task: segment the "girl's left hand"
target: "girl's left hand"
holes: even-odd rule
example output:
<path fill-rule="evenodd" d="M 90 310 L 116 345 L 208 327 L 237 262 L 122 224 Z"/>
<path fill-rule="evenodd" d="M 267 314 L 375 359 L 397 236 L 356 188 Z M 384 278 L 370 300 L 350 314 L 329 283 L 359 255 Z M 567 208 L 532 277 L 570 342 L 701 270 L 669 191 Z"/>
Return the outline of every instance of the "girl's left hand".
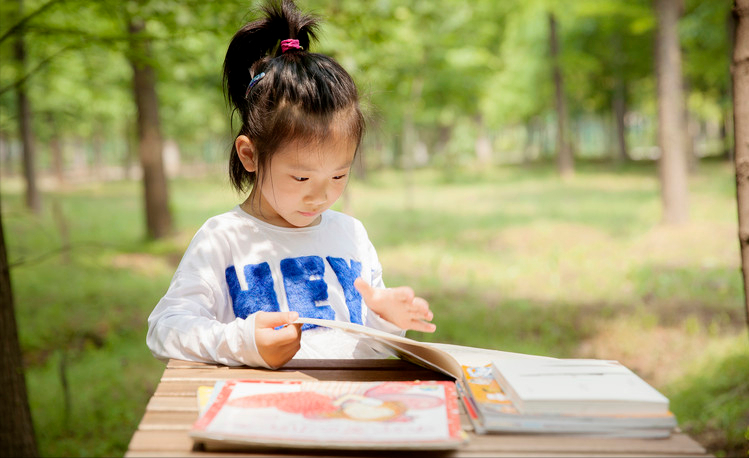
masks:
<path fill-rule="evenodd" d="M 393 288 L 381 289 L 374 288 L 362 279 L 358 277 L 353 284 L 362 296 L 367 306 L 386 320 L 405 330 L 412 330 L 424 332 L 434 332 L 437 328 L 434 324 L 427 322 L 433 320 L 433 315 L 426 300 L 420 297 L 416 297 L 413 290 L 407 286 Z"/>

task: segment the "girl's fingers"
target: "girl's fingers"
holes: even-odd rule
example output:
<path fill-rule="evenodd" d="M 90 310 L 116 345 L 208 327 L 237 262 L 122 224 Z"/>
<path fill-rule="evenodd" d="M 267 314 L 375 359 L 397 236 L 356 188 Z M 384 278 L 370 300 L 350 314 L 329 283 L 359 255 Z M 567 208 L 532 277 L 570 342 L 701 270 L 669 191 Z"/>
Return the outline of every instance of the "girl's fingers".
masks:
<path fill-rule="evenodd" d="M 300 327 L 301 329 L 301 324 L 293 325 L 287 326 L 281 329 L 275 330 L 271 328 L 266 328 L 258 329 L 256 332 L 261 334 L 264 338 L 265 343 L 268 345 L 280 347 L 287 346 L 295 346 L 299 341 L 301 334 Z"/>
<path fill-rule="evenodd" d="M 362 296 L 365 302 L 370 302 L 375 292 L 374 288 L 365 281 L 360 277 L 354 281 L 354 285 L 357 290 Z"/>
<path fill-rule="evenodd" d="M 411 330 L 431 333 L 436 331 L 436 325 L 419 320 L 412 320 L 412 324 L 410 327 Z"/>
<path fill-rule="evenodd" d="M 411 306 L 410 311 L 415 314 L 421 319 L 429 321 L 433 318 L 433 314 L 429 308 L 428 302 L 424 298 L 416 297 L 413 301 Z"/>
<path fill-rule="evenodd" d="M 389 289 L 393 295 L 395 300 L 399 301 L 408 302 L 413 302 L 415 294 L 412 288 L 405 286 Z"/>
<path fill-rule="evenodd" d="M 256 329 L 261 328 L 273 328 L 287 324 L 289 324 L 298 319 L 298 312 L 257 312 L 255 320 L 255 325 Z"/>

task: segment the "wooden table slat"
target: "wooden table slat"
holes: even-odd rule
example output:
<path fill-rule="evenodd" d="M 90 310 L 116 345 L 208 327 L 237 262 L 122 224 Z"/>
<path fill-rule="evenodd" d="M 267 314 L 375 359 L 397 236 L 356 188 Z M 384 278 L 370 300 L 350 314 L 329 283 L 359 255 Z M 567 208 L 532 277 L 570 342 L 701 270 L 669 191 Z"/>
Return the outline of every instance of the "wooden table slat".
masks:
<path fill-rule="evenodd" d="M 197 381 L 212 384 L 220 380 L 225 380 L 241 378 L 244 379 L 252 379 L 269 380 L 281 378 L 289 380 L 313 380 L 314 378 L 301 372 L 295 371 L 282 372 L 253 369 L 247 369 L 244 371 L 220 370 L 207 369 L 199 368 L 177 369 L 167 368 L 162 376 L 161 381 Z"/>
<path fill-rule="evenodd" d="M 175 411 L 169 410 L 165 411 L 153 410 L 147 410 L 142 419 L 138 427 L 139 430 L 189 430 L 197 419 L 197 411 Z"/>
<path fill-rule="evenodd" d="M 179 397 L 157 396 L 153 396 L 149 401 L 146 407 L 146 411 L 158 411 L 167 412 L 171 411 L 176 412 L 198 412 L 197 397 Z"/>

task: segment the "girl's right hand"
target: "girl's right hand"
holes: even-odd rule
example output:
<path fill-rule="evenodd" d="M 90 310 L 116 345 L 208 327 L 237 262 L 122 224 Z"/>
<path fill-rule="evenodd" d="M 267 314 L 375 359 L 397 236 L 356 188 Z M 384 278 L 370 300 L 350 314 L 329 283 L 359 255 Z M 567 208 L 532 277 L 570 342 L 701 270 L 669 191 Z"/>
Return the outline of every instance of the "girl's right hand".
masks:
<path fill-rule="evenodd" d="M 255 319 L 255 341 L 259 354 L 268 365 L 274 369 L 280 367 L 293 358 L 300 346 L 302 324 L 292 324 L 298 317 L 298 312 L 257 312 Z M 284 326 L 279 329 L 274 329 L 280 326 Z"/>

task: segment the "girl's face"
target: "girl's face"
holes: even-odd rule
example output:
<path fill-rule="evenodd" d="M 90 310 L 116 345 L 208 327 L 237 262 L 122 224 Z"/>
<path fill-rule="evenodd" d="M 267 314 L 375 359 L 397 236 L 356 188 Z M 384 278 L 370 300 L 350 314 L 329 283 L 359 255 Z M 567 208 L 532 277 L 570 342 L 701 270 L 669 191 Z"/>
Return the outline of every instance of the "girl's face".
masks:
<path fill-rule="evenodd" d="M 333 129 L 328 137 L 320 141 L 306 142 L 294 141 L 282 146 L 271 158 L 266 171 L 261 171 L 262 175 L 244 206 L 250 214 L 268 223 L 282 227 L 304 227 L 316 225 L 320 222 L 322 213 L 333 205 L 342 194 L 347 183 L 357 144 L 352 139 L 338 133 Z"/>

